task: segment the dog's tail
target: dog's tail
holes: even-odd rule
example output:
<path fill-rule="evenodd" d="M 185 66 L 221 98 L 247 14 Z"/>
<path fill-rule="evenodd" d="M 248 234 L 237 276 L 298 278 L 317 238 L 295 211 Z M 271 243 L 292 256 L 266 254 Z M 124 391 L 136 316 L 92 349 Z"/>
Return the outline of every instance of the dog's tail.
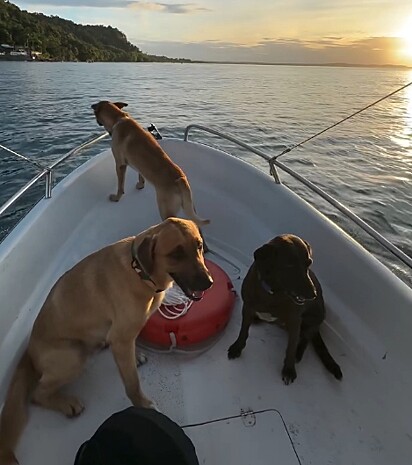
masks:
<path fill-rule="evenodd" d="M 206 219 L 201 219 L 196 213 L 193 203 L 192 194 L 190 186 L 186 178 L 179 178 L 178 182 L 181 194 L 182 202 L 182 206 L 183 210 L 190 220 L 196 223 L 199 227 L 210 223 L 210 220 Z"/>
<path fill-rule="evenodd" d="M 330 372 L 334 375 L 336 379 L 341 380 L 343 376 L 342 372 L 339 366 L 335 361 L 329 352 L 327 348 L 325 343 L 322 338 L 319 331 L 313 336 L 312 343 L 316 353 L 326 368 Z"/>
<path fill-rule="evenodd" d="M 37 380 L 36 373 L 31 360 L 27 352 L 25 352 L 16 369 L 7 393 L 6 398 L 0 419 L 0 465 L 19 465 L 14 453 L 15 449 L 22 431 L 27 421 L 27 417 L 28 397 Z"/>

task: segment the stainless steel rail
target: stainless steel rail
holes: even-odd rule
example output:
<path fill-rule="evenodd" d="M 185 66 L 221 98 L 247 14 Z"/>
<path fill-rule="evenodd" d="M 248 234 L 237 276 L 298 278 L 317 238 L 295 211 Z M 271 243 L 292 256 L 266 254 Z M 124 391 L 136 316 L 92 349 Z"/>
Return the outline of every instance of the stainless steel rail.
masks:
<path fill-rule="evenodd" d="M 30 164 L 36 168 L 41 170 L 45 167 L 37 161 L 27 157 L 16 152 L 1 144 L 0 145 L 0 149 L 1 149 L 8 152 L 15 156 L 15 157 L 23 160 Z"/>
<path fill-rule="evenodd" d="M 81 144 L 68 152 L 54 162 L 49 166 L 44 166 L 35 160 L 33 160 L 1 145 L 0 148 L 5 150 L 15 156 L 16 158 L 21 159 L 38 169 L 39 173 L 30 180 L 24 186 L 2 205 L 0 207 L 0 216 L 7 210 L 29 189 L 44 177 L 45 179 L 45 198 L 50 198 L 52 195 L 52 187 L 53 173 L 56 168 L 67 160 L 67 159 L 76 155 L 83 150 L 97 143 L 108 136 L 108 133 L 104 133 Z"/>
<path fill-rule="evenodd" d="M 31 187 L 35 184 L 41 179 L 45 176 L 46 176 L 48 171 L 44 170 L 38 174 L 34 177 L 9 199 L 0 207 L 0 216 L 11 206 Z"/>
<path fill-rule="evenodd" d="M 227 140 L 241 147 L 258 155 L 264 159 L 269 162 L 272 158 L 260 150 L 255 148 L 251 146 L 228 134 L 225 134 L 219 131 L 200 125 L 196 124 L 192 124 L 186 127 L 184 135 L 184 141 L 188 141 L 190 129 L 198 129 L 208 133 L 213 134 L 217 136 Z M 281 182 L 280 178 L 276 169 L 276 167 L 272 174 L 274 178 L 276 183 L 280 184 Z"/>
<path fill-rule="evenodd" d="M 49 169 L 52 170 L 61 164 L 65 161 L 70 157 L 76 155 L 83 150 L 99 142 L 110 135 L 106 132 L 92 139 L 85 142 L 73 149 L 68 152 L 49 166 Z"/>
<path fill-rule="evenodd" d="M 252 147 L 232 136 L 204 126 L 196 124 L 191 124 L 185 128 L 184 138 L 185 142 L 189 140 L 189 134 L 192 129 L 196 129 L 213 134 L 251 151 L 269 162 L 270 172 L 277 184 L 282 184 L 276 167 L 287 173 L 310 189 L 312 191 L 316 193 L 352 221 L 410 268 L 412 269 L 412 258 L 406 254 L 344 205 L 319 187 L 284 164 L 275 157 L 272 157 L 259 150 Z"/>
<path fill-rule="evenodd" d="M 276 183 L 281 184 L 281 180 L 277 168 L 287 173 L 316 193 L 342 213 L 395 256 L 412 269 L 412 258 L 407 255 L 343 204 L 316 185 L 287 166 L 276 158 L 271 156 L 247 144 L 233 136 L 211 128 L 196 124 L 187 125 L 184 135 L 184 141 L 188 141 L 190 130 L 195 129 L 212 134 L 229 141 L 259 156 L 268 162 L 270 168 L 270 172 Z M 0 148 L 3 148 L 17 157 L 24 160 L 37 168 L 40 172 L 27 183 L 0 207 L 0 216 L 9 209 L 23 194 L 44 177 L 45 179 L 45 198 L 50 198 L 52 194 L 52 187 L 53 171 L 69 158 L 74 156 L 83 150 L 91 146 L 108 137 L 108 133 L 104 133 L 81 144 L 68 152 L 49 166 L 45 167 L 39 163 L 21 155 L 0 145 Z"/>

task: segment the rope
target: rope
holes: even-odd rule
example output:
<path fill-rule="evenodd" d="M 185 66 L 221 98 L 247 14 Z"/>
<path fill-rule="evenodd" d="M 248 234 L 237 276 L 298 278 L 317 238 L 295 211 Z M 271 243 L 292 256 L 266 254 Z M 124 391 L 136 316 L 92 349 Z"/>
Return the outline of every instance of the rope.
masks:
<path fill-rule="evenodd" d="M 307 138 L 299 143 L 292 146 L 284 150 L 279 154 L 274 156 L 268 161 L 271 166 L 271 170 L 274 161 L 281 156 L 302 145 L 331 129 L 348 120 L 366 110 L 386 99 L 403 90 L 412 85 L 412 81 L 401 87 L 368 105 L 358 110 L 335 123 L 313 135 Z"/>
<path fill-rule="evenodd" d="M 42 171 L 46 169 L 46 167 L 39 163 L 14 151 L 0 144 L 0 149 L 2 149 L 16 156 L 17 157 L 22 159 L 31 164 Z"/>
<path fill-rule="evenodd" d="M 186 314 L 193 303 L 193 301 L 186 296 L 180 288 L 176 284 L 174 286 L 168 289 L 161 305 L 158 310 L 161 315 L 166 319 L 173 320 L 183 316 Z"/>

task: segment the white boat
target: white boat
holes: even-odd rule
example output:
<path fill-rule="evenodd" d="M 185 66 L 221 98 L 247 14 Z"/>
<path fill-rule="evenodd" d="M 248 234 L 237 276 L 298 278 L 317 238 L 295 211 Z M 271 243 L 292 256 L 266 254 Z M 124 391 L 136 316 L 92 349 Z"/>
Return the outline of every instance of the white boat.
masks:
<path fill-rule="evenodd" d="M 198 212 L 212 221 L 204 230 L 211 251 L 206 257 L 221 266 L 229 275 L 238 293 L 232 318 L 222 335 L 207 351 L 189 356 L 178 352 L 148 354 L 149 362 L 139 369 L 144 392 L 157 403 L 160 410 L 182 426 L 193 441 L 201 464 L 232 465 L 305 464 L 409 465 L 412 459 L 412 372 L 411 368 L 412 290 L 342 230 L 280 182 L 277 168 L 288 169 L 278 160 L 271 160 L 272 176 L 223 151 L 188 140 L 189 126 L 184 140 L 164 139 L 159 142 L 166 151 L 185 171 L 190 181 Z M 116 185 L 114 162 L 110 149 L 96 155 L 51 189 L 51 174 L 61 162 L 77 153 L 77 148 L 47 169 L 39 168 L 39 174 L 0 209 L 0 214 L 26 190 L 40 179 L 47 178 L 46 194 L 0 245 L 0 405 L 3 400 L 13 370 L 27 342 L 33 321 L 51 287 L 60 275 L 88 254 L 119 239 L 135 234 L 159 221 L 153 188 L 149 185 L 142 191 L 135 190 L 136 174 L 128 170 L 125 195 L 118 204 L 106 200 Z M 324 368 L 310 349 L 297 367 L 298 377 L 292 385 L 285 386 L 280 375 L 286 342 L 286 333 L 273 325 L 262 323 L 251 328 L 248 343 L 239 360 L 227 360 L 227 349 L 237 338 L 241 319 L 239 290 L 256 248 L 280 233 L 295 233 L 310 242 L 314 252 L 314 268 L 322 284 L 327 308 L 327 317 L 321 333 L 344 374 L 343 381 L 336 381 Z M 69 388 L 85 402 L 86 410 L 79 418 L 70 419 L 34 406 L 30 406 L 30 417 L 16 453 L 21 465 L 72 465 L 77 450 L 111 414 L 130 405 L 110 352 L 105 351 L 93 357 L 81 378 Z M 411 260 L 369 227 L 369 232 L 411 266 Z M 250 149 L 267 159 L 271 158 L 255 149 Z M 351 217 L 364 227 L 360 219 L 350 213 Z M 336 202 L 344 213 L 349 212 Z"/>

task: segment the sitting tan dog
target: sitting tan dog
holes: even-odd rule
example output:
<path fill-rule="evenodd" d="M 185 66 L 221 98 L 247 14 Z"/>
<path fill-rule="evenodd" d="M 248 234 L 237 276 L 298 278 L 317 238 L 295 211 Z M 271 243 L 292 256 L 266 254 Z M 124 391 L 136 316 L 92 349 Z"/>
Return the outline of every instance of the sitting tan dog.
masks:
<path fill-rule="evenodd" d="M 176 217 L 181 207 L 188 218 L 195 222 L 199 227 L 207 224 L 211 221 L 198 218 L 193 203 L 191 189 L 186 176 L 180 167 L 173 162 L 154 138 L 126 113 L 121 110 L 128 103 L 101 101 L 91 106 L 94 111 L 97 122 L 107 130 L 112 137 L 112 150 L 115 160 L 118 183 L 117 194 L 110 195 L 109 200 L 118 202 L 124 193 L 125 172 L 128 165 L 139 172 L 139 180 L 136 185 L 136 189 L 143 189 L 146 178 L 153 185 L 156 191 L 158 206 L 161 218 L 164 220 L 169 217 Z"/>
<path fill-rule="evenodd" d="M 194 300 L 199 300 L 203 292 L 212 285 L 213 281 L 204 263 L 201 237 L 197 227 L 192 221 L 170 218 L 134 237 L 128 238 L 108 246 L 86 257 L 60 278 L 50 292 L 35 321 L 27 349 L 18 365 L 7 394 L 0 422 L 0 465 L 18 464 L 13 452 L 26 420 L 26 402 L 30 397 L 33 402 L 46 408 L 58 411 L 69 417 L 80 415 L 84 408 L 77 398 L 61 393 L 61 388 L 79 376 L 89 355 L 106 345 L 110 345 L 128 396 L 134 406 L 152 407 L 152 403 L 141 390 L 136 366 L 135 339 L 152 313 L 158 308 L 163 299 L 165 290 L 175 281 L 187 296 Z"/>

